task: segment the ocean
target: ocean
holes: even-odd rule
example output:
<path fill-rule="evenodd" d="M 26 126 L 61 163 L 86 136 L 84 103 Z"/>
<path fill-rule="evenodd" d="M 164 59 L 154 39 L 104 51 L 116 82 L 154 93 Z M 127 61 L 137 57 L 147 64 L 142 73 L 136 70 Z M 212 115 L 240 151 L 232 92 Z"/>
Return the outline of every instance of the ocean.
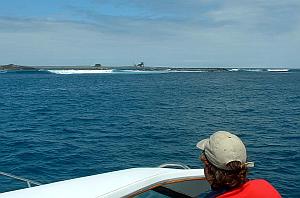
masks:
<path fill-rule="evenodd" d="M 61 73 L 39 72 L 0 72 L 0 170 L 43 183 L 47 183 L 134 167 L 154 167 L 167 162 L 179 162 L 201 169 L 200 152 L 195 146 L 197 142 L 218 130 L 227 130 L 239 135 L 246 145 L 249 161 L 255 161 L 255 167 L 250 169 L 249 178 L 264 178 L 274 185 L 284 197 L 299 197 L 300 155 L 300 70 L 292 70 L 285 72 L 270 72 L 260 70 L 221 72 L 115 72 L 95 74 L 77 74 L 65 75 Z M 27 184 L 0 176 L 0 192 L 23 188 Z"/>

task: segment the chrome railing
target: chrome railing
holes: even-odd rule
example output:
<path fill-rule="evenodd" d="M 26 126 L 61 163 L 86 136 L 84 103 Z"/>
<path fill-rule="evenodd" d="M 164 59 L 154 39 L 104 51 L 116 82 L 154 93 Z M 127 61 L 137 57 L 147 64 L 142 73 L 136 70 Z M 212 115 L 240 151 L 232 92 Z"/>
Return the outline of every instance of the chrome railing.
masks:
<path fill-rule="evenodd" d="M 183 169 L 190 169 L 190 167 L 184 164 L 180 163 L 166 163 L 161 165 L 160 164 L 159 168 L 168 168 Z"/>
<path fill-rule="evenodd" d="M 33 184 L 38 186 L 42 184 L 38 182 L 37 182 L 24 178 L 8 173 L 2 172 L 0 170 L 0 175 L 1 175 L 11 178 L 21 181 L 26 182 L 28 186 L 29 187 L 33 186 L 31 185 Z"/>

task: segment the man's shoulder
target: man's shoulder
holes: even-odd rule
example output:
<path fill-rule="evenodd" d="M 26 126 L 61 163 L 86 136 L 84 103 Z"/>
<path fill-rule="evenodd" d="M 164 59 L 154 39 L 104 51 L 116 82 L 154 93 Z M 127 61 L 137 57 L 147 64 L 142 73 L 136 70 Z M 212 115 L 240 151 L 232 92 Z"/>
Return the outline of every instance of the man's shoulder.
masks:
<path fill-rule="evenodd" d="M 263 179 L 253 179 L 255 180 L 250 180 L 245 184 L 250 185 L 264 185 L 268 186 L 271 185 L 267 180 Z"/>
<path fill-rule="evenodd" d="M 217 197 L 220 198 L 226 198 L 251 197 L 255 197 L 276 198 L 280 198 L 281 196 L 275 188 L 267 181 L 263 179 L 257 179 L 253 180 L 250 180 L 239 188 L 225 193 Z"/>
<path fill-rule="evenodd" d="M 272 186 L 273 185 L 266 180 L 264 179 L 256 179 L 254 180 L 249 180 L 245 185 L 245 187 L 249 186 L 248 188 L 250 187 L 258 190 L 265 191 L 271 192 L 276 191 L 278 193 L 276 189 Z"/>

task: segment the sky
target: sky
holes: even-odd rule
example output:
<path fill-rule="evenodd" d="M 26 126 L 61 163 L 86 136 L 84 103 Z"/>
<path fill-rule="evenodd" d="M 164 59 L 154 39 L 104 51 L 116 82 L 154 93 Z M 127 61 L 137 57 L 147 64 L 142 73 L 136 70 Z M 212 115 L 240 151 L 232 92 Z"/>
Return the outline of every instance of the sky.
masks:
<path fill-rule="evenodd" d="M 300 0 L 228 0 L 224 1 L 206 0 L 0 0 L 0 65 L 8 64 L 31 65 L 93 65 L 97 63 L 109 66 L 133 65 L 143 61 L 146 66 L 192 67 L 266 67 L 289 68 L 300 68 Z"/>

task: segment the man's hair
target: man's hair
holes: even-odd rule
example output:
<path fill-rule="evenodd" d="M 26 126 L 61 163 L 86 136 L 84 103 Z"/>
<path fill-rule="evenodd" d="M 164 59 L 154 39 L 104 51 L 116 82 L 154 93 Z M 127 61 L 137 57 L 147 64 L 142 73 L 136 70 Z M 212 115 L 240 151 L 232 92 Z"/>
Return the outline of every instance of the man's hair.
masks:
<path fill-rule="evenodd" d="M 211 185 L 212 189 L 216 190 L 222 188 L 232 189 L 240 186 L 248 181 L 247 177 L 248 169 L 244 163 L 243 165 L 240 161 L 235 161 L 229 162 L 226 166 L 230 168 L 232 170 L 223 170 L 218 168 L 212 164 L 208 161 L 205 155 L 204 156 L 204 160 L 202 157 L 202 160 L 205 164 L 208 172 L 208 176 L 207 180 L 211 181 Z"/>

